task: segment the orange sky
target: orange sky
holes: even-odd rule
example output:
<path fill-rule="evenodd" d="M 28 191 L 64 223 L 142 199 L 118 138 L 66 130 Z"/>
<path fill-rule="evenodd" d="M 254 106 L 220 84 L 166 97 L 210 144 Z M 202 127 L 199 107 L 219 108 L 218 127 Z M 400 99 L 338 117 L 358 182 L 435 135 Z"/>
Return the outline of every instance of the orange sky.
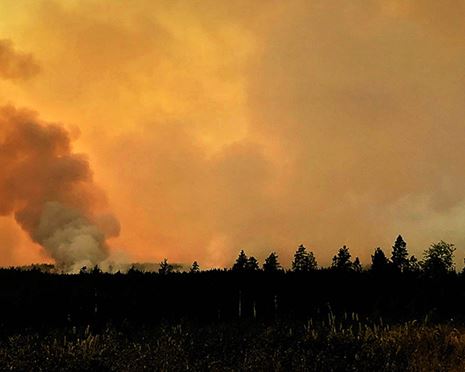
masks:
<path fill-rule="evenodd" d="M 111 207 L 121 224 L 121 236 L 110 241 L 114 260 L 159 261 L 164 257 L 179 262 L 199 261 L 202 266 L 230 265 L 240 248 L 262 260 L 270 251 L 277 251 L 286 266 L 300 242 L 314 251 L 320 264 L 328 264 L 337 249 L 345 243 L 365 262 L 378 244 L 388 250 L 400 232 L 418 257 L 429 244 L 441 239 L 457 244 L 457 262 L 462 262 L 465 239 L 465 172 L 462 165 L 465 157 L 465 1 L 453 0 L 358 0 L 347 2 L 332 0 L 298 1 L 100 1 L 4 0 L 0 2 L 0 40 L 9 45 L 10 61 L 0 54 L 0 103 L 33 109 L 47 122 L 62 123 L 75 138 L 74 151 L 87 153 L 96 183 L 106 191 Z M 0 265 L 15 265 L 47 260 L 39 247 L 32 244 L 10 216 L 0 217 Z"/>

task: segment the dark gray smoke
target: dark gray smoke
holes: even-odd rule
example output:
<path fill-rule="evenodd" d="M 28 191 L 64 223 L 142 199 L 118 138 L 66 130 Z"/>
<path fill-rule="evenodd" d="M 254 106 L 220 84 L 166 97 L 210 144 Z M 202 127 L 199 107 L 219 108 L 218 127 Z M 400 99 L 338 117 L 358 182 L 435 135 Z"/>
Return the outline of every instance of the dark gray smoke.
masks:
<path fill-rule="evenodd" d="M 56 262 L 59 267 L 68 271 L 77 271 L 80 267 L 98 264 L 108 257 L 108 247 L 105 239 L 119 234 L 119 223 L 113 215 L 108 213 L 105 196 L 94 183 L 88 161 L 84 155 L 73 153 L 68 132 L 60 126 L 41 122 L 33 112 L 16 109 L 12 106 L 0 107 L 0 197 L 0 215 L 14 214 L 16 220 L 35 242 L 39 243 Z"/>

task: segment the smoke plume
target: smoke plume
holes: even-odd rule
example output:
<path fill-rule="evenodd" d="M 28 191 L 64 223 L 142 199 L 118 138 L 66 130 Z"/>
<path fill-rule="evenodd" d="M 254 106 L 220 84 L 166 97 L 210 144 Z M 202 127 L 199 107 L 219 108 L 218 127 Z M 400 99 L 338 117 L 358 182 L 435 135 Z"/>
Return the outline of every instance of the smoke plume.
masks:
<path fill-rule="evenodd" d="M 24 110 L 19 110 L 11 106 L 0 107 L 0 186 L 0 215 L 14 215 L 16 220 L 35 242 L 41 245 L 62 270 L 75 271 L 81 267 L 98 264 L 108 256 L 107 238 L 118 235 L 119 231 L 119 224 L 115 217 L 105 212 L 107 207 L 104 195 L 93 182 L 91 169 L 85 155 L 72 153 L 69 133 L 63 128 L 57 125 L 41 122 L 35 113 Z"/>
<path fill-rule="evenodd" d="M 6 79 L 26 79 L 36 75 L 39 71 L 39 67 L 37 63 L 34 59 L 31 54 L 22 53 L 15 50 L 11 41 L 7 40 L 0 40 L 0 77 Z"/>

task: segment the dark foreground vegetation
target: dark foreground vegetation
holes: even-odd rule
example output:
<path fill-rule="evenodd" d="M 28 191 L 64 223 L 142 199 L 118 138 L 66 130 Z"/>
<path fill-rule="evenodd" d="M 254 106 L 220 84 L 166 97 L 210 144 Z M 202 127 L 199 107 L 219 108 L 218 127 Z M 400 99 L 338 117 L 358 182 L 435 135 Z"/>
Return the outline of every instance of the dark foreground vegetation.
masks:
<path fill-rule="evenodd" d="M 133 328 L 126 332 L 111 328 L 95 334 L 87 328 L 71 329 L 44 333 L 23 334 L 7 337 L 0 342 L 0 358 L 3 370 L 32 371 L 234 371 L 459 371 L 465 370 L 465 331 L 448 325 L 421 325 L 411 322 L 396 326 L 358 322 L 354 319 L 339 319 L 330 316 L 326 323 L 301 322 L 268 324 L 243 322 L 192 327 L 182 323 L 146 328 Z"/>
<path fill-rule="evenodd" d="M 453 263 L 454 246 L 443 242 L 431 246 L 420 261 L 408 256 L 405 243 L 400 236 L 396 241 L 390 259 L 379 248 L 374 251 L 371 266 L 363 268 L 358 259 L 352 261 L 348 247 L 342 247 L 335 256 L 331 268 L 319 268 L 313 254 L 301 245 L 296 251 L 291 270 L 283 270 L 274 252 L 261 265 L 242 251 L 231 269 L 201 271 L 196 261 L 189 272 L 177 272 L 165 259 L 157 272 L 147 272 L 131 269 L 126 273 L 102 272 L 98 267 L 82 269 L 79 274 L 69 275 L 34 269 L 0 269 L 0 370 L 133 370 L 179 371 L 183 370 L 326 371 L 396 371 L 465 370 L 465 274 L 456 272 Z"/>
<path fill-rule="evenodd" d="M 72 275 L 50 274 L 33 271 L 0 270 L 0 333 L 7 334 L 25 329 L 48 329 L 52 327 L 84 326 L 91 325 L 95 329 L 102 329 L 109 325 L 119 326 L 128 323 L 137 327 L 184 320 L 204 324 L 212 322 L 232 322 L 237 320 L 274 321 L 326 319 L 330 311 L 339 316 L 345 313 L 357 313 L 361 318 L 374 321 L 382 318 L 385 322 L 394 323 L 426 319 L 437 323 L 453 321 L 458 324 L 465 321 L 465 275 L 452 272 L 440 277 L 434 278 L 408 272 L 379 274 L 371 271 L 353 272 L 335 272 L 329 269 L 321 269 L 313 272 L 281 272 L 271 273 L 261 272 L 208 271 L 197 273 L 175 273 L 167 274 L 131 272 L 124 274 L 95 273 Z"/>

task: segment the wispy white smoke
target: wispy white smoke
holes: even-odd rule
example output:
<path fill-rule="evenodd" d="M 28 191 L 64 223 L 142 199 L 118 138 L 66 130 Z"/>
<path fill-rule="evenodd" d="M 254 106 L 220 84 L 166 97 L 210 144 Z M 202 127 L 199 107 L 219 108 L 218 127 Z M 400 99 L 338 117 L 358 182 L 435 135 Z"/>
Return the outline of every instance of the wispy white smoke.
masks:
<path fill-rule="evenodd" d="M 67 207 L 57 202 L 47 202 L 44 206 L 40 219 L 39 224 L 33 232 L 33 239 L 41 244 L 58 263 L 73 264 L 73 271 L 82 267 L 94 265 L 105 259 L 107 255 L 107 251 L 105 243 L 105 236 L 94 223 L 93 224 L 78 211 Z"/>

